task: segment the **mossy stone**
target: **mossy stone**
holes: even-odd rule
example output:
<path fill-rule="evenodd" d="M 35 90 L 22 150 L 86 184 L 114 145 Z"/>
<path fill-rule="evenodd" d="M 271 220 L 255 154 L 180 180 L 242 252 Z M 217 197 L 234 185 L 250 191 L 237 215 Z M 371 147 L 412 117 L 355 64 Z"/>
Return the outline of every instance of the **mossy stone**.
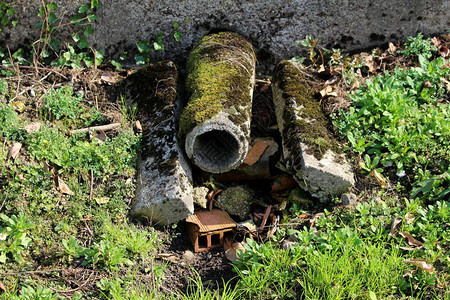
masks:
<path fill-rule="evenodd" d="M 231 187 L 222 192 L 215 203 L 216 206 L 224 210 L 230 214 L 238 217 L 242 220 L 246 219 L 246 218 L 251 211 L 251 206 L 253 202 L 254 191 L 249 188 L 249 187 L 241 185 Z"/>

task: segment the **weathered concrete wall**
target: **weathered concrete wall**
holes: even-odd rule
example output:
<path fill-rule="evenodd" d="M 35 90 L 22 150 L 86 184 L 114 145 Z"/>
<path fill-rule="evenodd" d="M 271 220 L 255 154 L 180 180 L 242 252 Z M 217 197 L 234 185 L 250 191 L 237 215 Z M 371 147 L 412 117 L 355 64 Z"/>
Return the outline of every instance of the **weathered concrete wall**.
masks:
<path fill-rule="evenodd" d="M 391 41 L 402 40 L 421 31 L 426 35 L 444 32 L 450 28 L 450 0 L 444 0 L 255 0 L 225 0 L 221 1 L 201 0 L 156 1 L 132 0 L 102 0 L 103 7 L 98 10 L 98 20 L 95 33 L 90 40 L 96 49 L 105 49 L 108 55 L 117 56 L 122 52 L 134 48 L 134 42 L 142 40 L 154 41 L 155 34 L 163 32 L 166 50 L 155 54 L 155 59 L 169 58 L 178 63 L 184 61 L 188 52 L 200 38 L 212 30 L 221 29 L 228 29 L 249 37 L 257 50 L 257 55 L 260 63 L 272 63 L 298 54 L 300 50 L 295 41 L 304 38 L 308 33 L 320 39 L 323 46 L 350 50 L 369 47 Z M 15 4 L 19 26 L 0 35 L 0 43 L 14 48 L 20 42 L 37 40 L 38 31 L 33 25 L 37 20 L 37 8 L 42 0 L 12 0 Z M 85 0 L 59 0 L 60 10 L 70 15 L 82 4 L 89 2 Z M 183 34 L 179 43 L 174 40 L 172 24 L 177 20 L 181 25 L 179 29 Z"/>

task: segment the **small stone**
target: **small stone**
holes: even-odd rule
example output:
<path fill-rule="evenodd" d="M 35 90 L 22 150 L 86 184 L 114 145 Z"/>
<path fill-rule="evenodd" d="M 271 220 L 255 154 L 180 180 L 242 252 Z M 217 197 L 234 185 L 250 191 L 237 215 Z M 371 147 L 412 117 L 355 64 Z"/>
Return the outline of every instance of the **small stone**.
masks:
<path fill-rule="evenodd" d="M 205 209 L 207 208 L 207 197 L 209 190 L 208 188 L 204 187 L 195 187 L 193 190 L 193 202 L 199 206 Z"/>
<path fill-rule="evenodd" d="M 358 198 L 355 194 L 351 193 L 344 193 L 346 194 L 342 194 L 340 200 L 341 198 L 342 204 L 343 205 L 347 205 L 351 206 L 355 205 L 358 199 Z"/>
<path fill-rule="evenodd" d="M 194 261 L 195 257 L 194 253 L 192 251 L 188 250 L 186 250 L 183 254 L 183 260 L 187 262 L 188 263 L 192 263 Z"/>
<path fill-rule="evenodd" d="M 241 185 L 237 186 L 231 187 L 221 193 L 215 203 L 216 206 L 224 210 L 230 214 L 238 217 L 242 220 L 247 218 L 251 211 L 251 207 L 250 207 L 253 202 L 254 191 L 246 186 Z"/>

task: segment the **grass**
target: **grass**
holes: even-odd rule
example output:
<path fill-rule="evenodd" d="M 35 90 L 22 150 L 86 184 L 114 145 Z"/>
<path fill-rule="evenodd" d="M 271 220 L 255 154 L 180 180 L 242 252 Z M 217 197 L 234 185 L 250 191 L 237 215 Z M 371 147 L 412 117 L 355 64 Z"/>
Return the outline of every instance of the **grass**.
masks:
<path fill-rule="evenodd" d="M 329 209 L 313 207 L 308 211 L 294 206 L 286 211 L 276 234 L 268 242 L 246 239 L 244 243 L 245 252 L 232 264 L 236 277 L 215 290 L 209 290 L 207 281 L 194 271 L 186 291 L 164 289 L 166 263 L 156 259 L 163 242 L 158 231 L 128 218 L 129 201 L 134 197 L 136 166 L 141 137 L 130 130 L 136 111 L 128 112 L 123 105 L 117 109 L 123 122 L 120 131 L 110 132 L 104 141 L 85 134 L 68 135 L 70 129 L 106 123 L 109 117 L 105 110 L 95 108 L 70 86 L 48 88 L 42 96 L 42 102 L 25 103 L 26 111 L 15 110 L 11 103 L 17 92 L 10 78 L 0 78 L 0 169 L 0 282 L 4 287 L 0 293 L 0 299 L 305 299 L 450 299 L 450 206 L 448 200 L 449 107 L 448 87 L 444 84 L 450 74 L 444 66 L 449 60 L 439 57 L 430 40 L 420 36 L 410 39 L 395 55 L 407 56 L 415 63 L 414 67 L 381 72 L 353 90 L 351 107 L 337 113 L 334 122 L 356 163 L 359 180 L 373 177 L 373 169 L 386 178 L 387 185 L 380 187 L 372 178 L 370 187 L 359 194 L 360 201 L 352 207 Z M 363 63 L 351 63 L 347 60 L 342 71 L 346 78 L 358 78 L 356 71 Z M 301 214 L 313 214 L 319 211 L 324 213 L 310 221 L 292 225 L 292 219 Z M 7 160 L 8 149 L 15 142 L 20 142 L 22 147 L 17 158 Z M 42 124 L 38 131 L 31 132 L 24 129 L 33 120 Z M 390 228 L 395 220 L 402 220 L 395 229 Z M 334 53 L 333 68 L 340 58 Z M 64 182 L 68 190 L 62 189 L 60 182 Z M 95 187 L 90 191 L 91 178 Z M 407 240 L 408 235 L 417 240 Z"/>

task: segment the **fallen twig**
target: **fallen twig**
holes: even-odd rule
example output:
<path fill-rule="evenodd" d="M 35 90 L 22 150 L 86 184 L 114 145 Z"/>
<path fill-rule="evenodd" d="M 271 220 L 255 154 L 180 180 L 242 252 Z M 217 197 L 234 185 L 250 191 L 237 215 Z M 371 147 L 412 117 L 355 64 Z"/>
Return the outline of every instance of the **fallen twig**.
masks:
<path fill-rule="evenodd" d="M 121 123 L 112 123 L 112 124 L 97 126 L 96 126 L 85 128 L 74 130 L 69 131 L 69 132 L 71 135 L 73 134 L 86 132 L 95 131 L 101 130 L 106 131 L 110 130 L 115 129 L 121 126 Z"/>
<path fill-rule="evenodd" d="M 90 274 L 87 280 L 76 288 L 68 290 L 63 290 L 55 289 L 49 286 L 50 289 L 56 292 L 61 293 L 72 293 L 77 291 L 83 288 L 87 283 L 91 282 L 91 278 L 92 274 L 94 274 L 94 276 L 97 276 L 93 273 L 91 273 Z M 95 281 L 95 277 L 94 279 L 93 281 Z"/>
<path fill-rule="evenodd" d="M 91 202 L 93 194 L 93 186 L 94 182 L 93 171 L 94 170 L 90 169 L 90 178 L 89 195 L 89 202 Z"/>
<path fill-rule="evenodd" d="M 3 276 L 15 276 L 25 274 L 44 274 L 54 272 L 59 272 L 63 270 L 64 269 L 52 269 L 48 270 L 44 270 L 40 271 L 36 270 L 37 271 L 28 271 L 16 272 L 8 273 L 0 272 L 0 275 Z"/>
<path fill-rule="evenodd" d="M 263 231 L 266 224 L 268 218 L 271 211 L 272 205 L 269 205 L 266 209 L 261 225 L 259 229 L 259 232 L 262 232 Z"/>

